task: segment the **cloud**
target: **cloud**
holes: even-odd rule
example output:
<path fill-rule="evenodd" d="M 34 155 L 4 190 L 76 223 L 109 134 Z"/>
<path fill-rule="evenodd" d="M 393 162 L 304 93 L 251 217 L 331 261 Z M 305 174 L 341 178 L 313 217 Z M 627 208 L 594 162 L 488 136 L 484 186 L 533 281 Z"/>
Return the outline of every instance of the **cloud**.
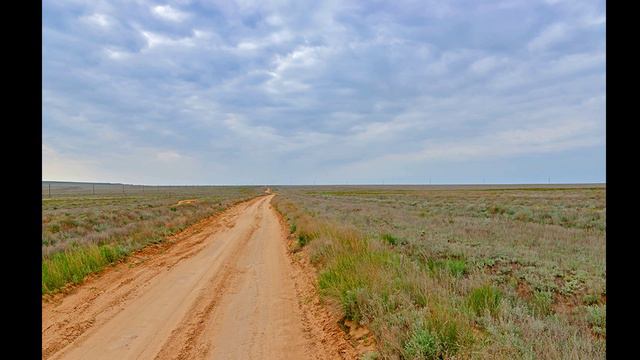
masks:
<path fill-rule="evenodd" d="M 589 174 L 594 178 L 604 178 L 604 165 L 570 162 L 568 156 L 599 157 L 604 153 L 605 89 L 605 12 L 601 2 L 499 2 L 463 4 L 407 1 L 381 4 L 333 2 L 154 2 L 44 2 L 43 8 L 43 144 L 49 151 L 45 177 L 63 176 L 66 166 L 72 176 L 81 176 L 83 171 L 117 181 L 182 181 L 206 183 L 334 181 L 349 176 L 363 180 L 373 179 L 374 167 L 387 169 L 413 162 L 422 166 L 401 171 L 404 180 L 421 178 L 424 167 L 441 167 L 450 162 L 465 170 L 481 159 L 497 161 L 486 169 L 497 174 L 530 156 L 544 157 L 551 172 Z"/>
<path fill-rule="evenodd" d="M 495 56 L 487 56 L 473 62 L 470 67 L 470 70 L 475 73 L 480 75 L 484 75 L 490 72 L 501 68 L 508 64 L 508 60 L 507 59 Z"/>
<path fill-rule="evenodd" d="M 109 27 L 111 23 L 107 16 L 103 14 L 95 13 L 94 14 L 81 18 L 83 20 L 93 25 L 104 28 L 108 28 Z"/>
<path fill-rule="evenodd" d="M 152 8 L 152 13 L 157 16 L 165 20 L 176 22 L 181 22 L 188 18 L 188 14 L 178 10 L 174 8 L 169 5 L 159 5 Z"/>
<path fill-rule="evenodd" d="M 539 50 L 543 50 L 568 38 L 570 29 L 566 24 L 562 23 L 556 23 L 551 25 L 546 28 L 537 36 L 529 42 L 528 46 L 529 50 L 535 51 Z"/>

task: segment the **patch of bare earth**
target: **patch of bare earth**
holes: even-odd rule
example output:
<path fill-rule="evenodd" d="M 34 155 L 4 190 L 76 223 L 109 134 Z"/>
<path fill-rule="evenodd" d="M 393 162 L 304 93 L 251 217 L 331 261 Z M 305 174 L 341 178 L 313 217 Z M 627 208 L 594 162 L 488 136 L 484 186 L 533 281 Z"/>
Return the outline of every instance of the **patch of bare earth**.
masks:
<path fill-rule="evenodd" d="M 199 200 L 195 199 L 187 199 L 185 200 L 181 200 L 175 205 L 178 206 L 192 204 L 197 202 Z"/>

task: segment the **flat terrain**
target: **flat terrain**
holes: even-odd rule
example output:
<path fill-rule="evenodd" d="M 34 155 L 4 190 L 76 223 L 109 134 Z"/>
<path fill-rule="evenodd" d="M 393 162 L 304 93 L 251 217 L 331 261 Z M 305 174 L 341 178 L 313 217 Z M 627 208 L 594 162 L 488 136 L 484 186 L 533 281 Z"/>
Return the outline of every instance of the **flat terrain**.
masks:
<path fill-rule="evenodd" d="M 59 183 L 52 187 L 52 197 L 44 197 L 42 207 L 42 293 L 53 293 L 72 283 L 81 283 L 84 277 L 105 267 L 150 244 L 160 243 L 168 236 L 184 229 L 195 222 L 219 212 L 238 202 L 252 198 L 262 193 L 263 189 L 255 187 L 146 187 L 146 191 L 128 189 L 124 192 L 107 192 L 106 184 L 95 185 L 95 195 L 91 185 L 66 184 L 63 188 Z"/>
<path fill-rule="evenodd" d="M 542 185 L 394 186 L 285 186 L 273 188 L 278 194 L 273 203 L 287 219 L 298 240 L 299 252 L 306 253 L 318 270 L 318 285 L 324 300 L 339 306 L 345 319 L 368 327 L 374 335 L 381 358 L 435 359 L 440 358 L 474 358 L 605 359 L 606 329 L 606 210 L 605 187 L 601 184 L 563 185 Z"/>
<path fill-rule="evenodd" d="M 307 318 L 310 313 L 298 299 L 304 295 L 299 293 L 306 286 L 293 276 L 296 272 L 287 254 L 286 236 L 277 214 L 269 204 L 274 195 L 266 195 L 235 205 L 220 215 L 201 222 L 170 241 L 150 247 L 79 285 L 68 294 L 57 294 L 43 301 L 43 323 L 42 327 L 43 357 L 47 359 L 197 359 L 204 358 L 227 359 L 326 359 L 349 357 L 347 346 L 329 332 L 330 327 Z"/>
<path fill-rule="evenodd" d="M 199 195 L 183 188 L 172 193 L 90 196 L 71 195 L 44 201 L 43 264 L 43 294 L 43 357 L 48 359 L 117 358 L 189 359 L 194 358 L 236 358 L 355 359 L 367 354 L 368 359 L 438 359 L 461 358 L 496 359 L 605 359 L 606 335 L 606 190 L 601 184 L 580 185 L 446 186 L 293 186 L 265 188 L 217 188 Z M 97 268 L 94 256 L 105 260 Z"/>

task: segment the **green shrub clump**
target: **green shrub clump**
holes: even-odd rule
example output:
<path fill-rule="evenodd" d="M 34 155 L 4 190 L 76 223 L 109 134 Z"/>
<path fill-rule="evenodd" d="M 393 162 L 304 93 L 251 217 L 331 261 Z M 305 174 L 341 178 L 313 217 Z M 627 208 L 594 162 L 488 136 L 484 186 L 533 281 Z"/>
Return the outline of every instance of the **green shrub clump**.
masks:
<path fill-rule="evenodd" d="M 413 332 L 409 339 L 404 346 L 404 355 L 409 359 L 435 359 L 438 353 L 437 342 L 437 338 L 431 333 L 425 329 L 418 329 Z"/>
<path fill-rule="evenodd" d="M 398 244 L 398 238 L 397 238 L 390 234 L 386 233 L 382 235 L 382 239 L 387 243 L 393 246 L 394 246 Z"/>

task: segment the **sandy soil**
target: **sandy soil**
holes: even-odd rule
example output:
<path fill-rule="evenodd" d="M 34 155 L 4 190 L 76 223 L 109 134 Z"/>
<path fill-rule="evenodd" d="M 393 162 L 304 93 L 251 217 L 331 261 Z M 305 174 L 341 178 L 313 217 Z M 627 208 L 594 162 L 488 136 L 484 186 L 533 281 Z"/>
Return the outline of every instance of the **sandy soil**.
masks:
<path fill-rule="evenodd" d="M 188 199 L 186 200 L 181 200 L 175 205 L 178 206 L 192 204 L 197 202 L 197 199 Z"/>
<path fill-rule="evenodd" d="M 277 214 L 270 204 L 272 194 L 238 204 L 220 215 L 205 220 L 161 245 L 150 247 L 121 263 L 102 272 L 67 293 L 44 299 L 42 307 L 42 351 L 44 359 L 356 359 L 357 353 L 341 333 L 334 318 L 320 307 L 309 278 L 302 273 L 287 251 L 285 231 Z"/>

